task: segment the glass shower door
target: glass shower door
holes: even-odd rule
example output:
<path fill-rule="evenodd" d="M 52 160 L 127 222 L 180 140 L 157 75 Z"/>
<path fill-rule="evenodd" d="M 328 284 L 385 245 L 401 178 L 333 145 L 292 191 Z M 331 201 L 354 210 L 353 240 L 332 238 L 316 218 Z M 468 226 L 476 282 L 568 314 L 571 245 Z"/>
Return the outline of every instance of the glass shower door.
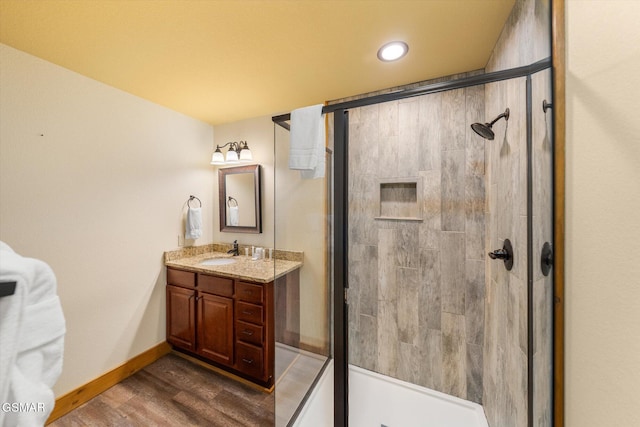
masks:
<path fill-rule="evenodd" d="M 289 130 L 274 122 L 274 144 L 275 166 L 274 170 L 275 258 L 276 274 L 280 260 L 297 260 L 303 264 L 300 269 L 285 276 L 276 277 L 275 288 L 275 373 L 276 427 L 293 425 L 331 354 L 330 325 L 330 266 L 331 256 L 330 191 L 332 156 L 327 149 L 325 178 L 301 179 L 300 171 L 288 169 L 289 147 Z"/>

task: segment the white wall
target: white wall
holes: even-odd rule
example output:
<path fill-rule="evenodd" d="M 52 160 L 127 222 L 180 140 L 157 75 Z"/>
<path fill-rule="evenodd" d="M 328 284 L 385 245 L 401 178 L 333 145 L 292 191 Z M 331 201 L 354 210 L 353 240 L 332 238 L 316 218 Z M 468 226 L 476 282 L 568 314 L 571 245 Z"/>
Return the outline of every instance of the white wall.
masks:
<path fill-rule="evenodd" d="M 567 0 L 567 70 L 566 93 L 567 97 L 566 226 L 566 422 L 567 427 L 640 426 L 640 259 L 640 122 L 639 118 L 640 100 L 640 2 L 613 0 L 589 1 Z"/>
<path fill-rule="evenodd" d="M 105 85 L 4 45 L 0 46 L 0 238 L 22 255 L 41 259 L 50 264 L 56 274 L 67 326 L 63 372 L 55 387 L 56 397 L 66 393 L 114 368 L 165 339 L 165 313 L 163 251 L 175 249 L 178 235 L 183 233 L 184 203 L 192 193 L 203 201 L 205 232 L 197 244 L 212 242 L 214 171 L 208 163 L 212 152 L 213 130 L 211 126 Z"/>

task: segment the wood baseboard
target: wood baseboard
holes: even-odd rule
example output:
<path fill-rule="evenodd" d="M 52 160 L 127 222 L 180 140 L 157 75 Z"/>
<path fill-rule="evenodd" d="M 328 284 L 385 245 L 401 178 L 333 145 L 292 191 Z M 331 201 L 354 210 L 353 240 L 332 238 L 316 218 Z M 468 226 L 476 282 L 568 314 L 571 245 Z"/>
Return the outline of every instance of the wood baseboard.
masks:
<path fill-rule="evenodd" d="M 167 342 L 163 342 L 131 359 L 118 367 L 106 373 L 84 385 L 56 399 L 55 406 L 46 423 L 49 424 L 73 410 L 91 399 L 101 393 L 157 360 L 161 357 L 171 352 L 171 347 Z"/>

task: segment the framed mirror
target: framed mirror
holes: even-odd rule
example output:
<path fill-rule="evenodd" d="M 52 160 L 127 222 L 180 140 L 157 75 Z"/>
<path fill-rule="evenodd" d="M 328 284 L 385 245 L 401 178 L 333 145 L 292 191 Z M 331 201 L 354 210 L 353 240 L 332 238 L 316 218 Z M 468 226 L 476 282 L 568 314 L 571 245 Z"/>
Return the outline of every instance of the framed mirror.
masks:
<path fill-rule="evenodd" d="M 219 194 L 220 232 L 262 233 L 261 208 L 261 165 L 248 165 L 222 169 L 218 170 Z"/>

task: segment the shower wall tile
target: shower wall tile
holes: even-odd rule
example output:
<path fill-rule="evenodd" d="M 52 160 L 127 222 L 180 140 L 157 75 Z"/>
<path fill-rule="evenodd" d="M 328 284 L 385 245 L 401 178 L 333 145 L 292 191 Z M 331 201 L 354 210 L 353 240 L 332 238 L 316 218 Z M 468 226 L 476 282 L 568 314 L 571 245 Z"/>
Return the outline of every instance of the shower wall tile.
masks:
<path fill-rule="evenodd" d="M 484 341 L 484 332 L 485 286 L 484 261 L 467 260 L 466 265 L 465 280 L 466 284 L 465 293 L 465 308 L 466 342 L 470 344 L 482 345 Z"/>
<path fill-rule="evenodd" d="M 401 149 L 398 150 L 398 156 L 399 168 L 396 176 L 402 177 L 407 176 L 417 176 L 419 169 L 419 152 L 421 151 L 420 136 L 420 110 L 419 102 L 413 98 L 407 101 L 400 101 L 398 109 L 398 133 L 399 141 L 402 141 Z"/>
<path fill-rule="evenodd" d="M 427 328 L 437 330 L 441 330 L 441 313 L 442 309 L 441 300 L 441 270 L 440 251 L 428 249 L 420 249 L 420 263 L 419 294 L 418 298 L 419 302 L 420 312 L 419 324 L 421 328 Z"/>
<path fill-rule="evenodd" d="M 466 377 L 467 399 L 477 403 L 482 404 L 483 394 L 483 348 L 482 344 L 478 345 L 474 344 L 466 344 Z"/>
<path fill-rule="evenodd" d="M 400 342 L 398 356 L 398 367 L 397 378 L 403 381 L 406 381 L 415 384 L 420 384 L 421 378 L 421 371 L 422 367 L 420 357 L 420 350 L 417 346 L 403 342 Z"/>
<path fill-rule="evenodd" d="M 440 236 L 442 231 L 441 199 L 442 195 L 441 188 L 441 174 L 439 169 L 435 171 L 419 172 L 423 182 L 423 220 L 419 227 L 419 247 L 434 249 L 440 249 Z"/>
<path fill-rule="evenodd" d="M 394 377 L 397 377 L 398 360 L 397 359 L 399 342 L 398 339 L 397 313 L 396 301 L 380 301 L 378 307 L 378 315 L 377 336 L 378 350 L 377 359 L 378 372 Z"/>
<path fill-rule="evenodd" d="M 364 246 L 365 253 L 363 259 L 356 264 L 356 273 L 358 278 L 359 288 L 359 313 L 374 316 L 377 314 L 378 293 L 378 248 L 375 246 Z"/>
<path fill-rule="evenodd" d="M 446 231 L 465 231 L 465 218 L 464 207 L 465 185 L 464 175 L 465 169 L 465 150 L 450 150 L 442 152 L 441 186 L 442 192 L 441 206 L 442 212 L 442 229 Z"/>
<path fill-rule="evenodd" d="M 464 245 L 464 233 L 448 233 L 443 233 L 442 239 L 441 258 L 441 278 L 442 308 L 443 312 L 465 315 L 465 271 L 461 267 L 465 258 Z"/>
<path fill-rule="evenodd" d="M 399 155 L 398 151 L 399 140 L 397 135 L 385 137 L 380 139 L 379 146 L 379 157 L 377 161 L 378 167 L 378 176 L 381 178 L 392 178 L 398 176 L 399 164 Z"/>
<path fill-rule="evenodd" d="M 420 385 L 436 390 L 443 391 L 442 380 L 443 375 L 442 342 L 442 335 L 441 331 L 427 328 L 421 336 L 420 355 L 421 364 L 422 364 Z"/>
<path fill-rule="evenodd" d="M 442 356 L 443 378 L 443 391 L 454 396 L 466 396 L 466 351 L 464 331 L 465 327 L 464 316 L 443 312 L 442 315 Z"/>
<path fill-rule="evenodd" d="M 397 265 L 402 267 L 417 268 L 419 264 L 419 224 L 414 222 L 406 223 L 399 222 L 397 230 L 396 252 L 395 257 Z"/>
<path fill-rule="evenodd" d="M 418 268 L 397 268 L 397 309 L 398 317 L 397 321 L 398 331 L 398 340 L 402 342 L 414 345 L 418 345 L 419 321 L 419 293 Z"/>
<path fill-rule="evenodd" d="M 465 93 L 465 111 L 466 115 L 464 124 L 466 147 L 466 175 L 479 175 L 483 176 L 485 173 L 485 140 L 479 136 L 471 129 L 470 125 L 477 122 L 484 123 L 485 119 L 484 93 L 485 89 L 484 86 L 475 86 L 464 89 Z"/>
<path fill-rule="evenodd" d="M 424 96 L 418 98 L 420 103 L 421 137 L 420 164 L 420 171 L 438 170 L 441 168 L 442 134 L 442 128 L 447 125 L 441 122 L 442 118 L 442 93 L 438 93 Z"/>
<path fill-rule="evenodd" d="M 377 106 L 379 113 L 379 119 L 378 123 L 379 129 L 378 133 L 380 140 L 384 142 L 386 137 L 387 138 L 398 135 L 398 102 L 385 102 L 387 103 L 378 104 Z"/>
<path fill-rule="evenodd" d="M 442 93 L 441 121 L 444 125 L 442 129 L 442 147 L 443 151 L 464 149 L 466 140 L 465 137 L 465 130 L 467 125 L 465 121 L 466 116 L 465 111 L 465 93 L 464 89 L 458 89 L 447 91 Z"/>
<path fill-rule="evenodd" d="M 378 299 L 383 301 L 395 303 L 397 297 L 396 274 L 396 261 L 395 253 L 398 247 L 396 241 L 396 230 L 392 229 L 378 229 L 379 240 L 378 253 Z"/>
<path fill-rule="evenodd" d="M 465 231 L 466 253 L 467 259 L 485 260 L 485 211 L 485 181 L 484 176 L 472 175 L 467 175 L 465 179 Z"/>
<path fill-rule="evenodd" d="M 357 337 L 356 345 L 359 349 L 359 365 L 368 369 L 376 370 L 377 354 L 378 348 L 377 317 L 365 315 L 360 315 L 359 318 L 360 328 Z"/>

